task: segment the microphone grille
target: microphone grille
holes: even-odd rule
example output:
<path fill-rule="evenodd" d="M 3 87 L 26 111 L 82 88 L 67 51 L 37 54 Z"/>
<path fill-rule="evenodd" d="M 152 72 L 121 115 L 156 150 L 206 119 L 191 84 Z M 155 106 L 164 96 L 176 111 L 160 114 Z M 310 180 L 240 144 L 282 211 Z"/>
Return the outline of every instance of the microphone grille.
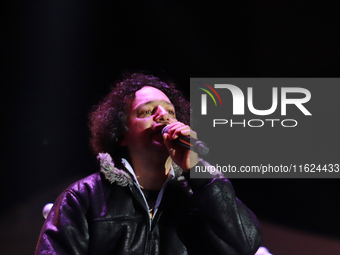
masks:
<path fill-rule="evenodd" d="M 164 127 L 161 132 L 162 135 L 166 133 L 168 133 L 169 125 L 168 125 Z"/>

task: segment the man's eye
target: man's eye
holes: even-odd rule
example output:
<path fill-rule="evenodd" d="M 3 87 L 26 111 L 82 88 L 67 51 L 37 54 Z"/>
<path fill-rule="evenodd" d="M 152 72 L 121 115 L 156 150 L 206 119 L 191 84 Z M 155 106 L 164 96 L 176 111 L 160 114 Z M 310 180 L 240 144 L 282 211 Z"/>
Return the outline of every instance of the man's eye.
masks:
<path fill-rule="evenodd" d="M 151 110 L 145 110 L 141 113 L 144 114 L 151 114 Z"/>
<path fill-rule="evenodd" d="M 171 115 L 175 115 L 175 112 L 172 110 L 168 110 L 168 113 Z"/>

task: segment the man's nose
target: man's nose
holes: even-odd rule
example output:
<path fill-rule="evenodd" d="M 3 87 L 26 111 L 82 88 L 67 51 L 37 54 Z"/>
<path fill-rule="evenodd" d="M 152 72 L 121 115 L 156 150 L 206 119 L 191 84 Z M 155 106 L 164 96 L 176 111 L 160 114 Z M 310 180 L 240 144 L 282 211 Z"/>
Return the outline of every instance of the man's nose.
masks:
<path fill-rule="evenodd" d="M 155 121 L 158 122 L 166 122 L 168 123 L 170 119 L 169 117 L 169 113 L 161 106 L 159 105 L 157 108 L 155 115 Z"/>

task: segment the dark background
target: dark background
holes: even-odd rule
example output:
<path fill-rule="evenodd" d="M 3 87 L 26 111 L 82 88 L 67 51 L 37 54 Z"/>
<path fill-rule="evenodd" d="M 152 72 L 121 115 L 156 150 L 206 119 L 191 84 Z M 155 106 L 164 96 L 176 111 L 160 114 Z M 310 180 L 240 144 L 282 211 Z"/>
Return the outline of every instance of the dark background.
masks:
<path fill-rule="evenodd" d="M 3 52 L 1 106 L 2 127 L 0 240 L 1 254 L 32 254 L 43 222 L 41 211 L 46 203 L 53 202 L 60 192 L 74 181 L 97 171 L 96 160 L 89 147 L 88 139 L 87 116 L 90 110 L 109 90 L 110 85 L 120 78 L 123 70 L 143 70 L 162 77 L 171 77 L 184 91 L 189 99 L 189 77 L 337 77 L 339 73 L 339 60 L 337 35 L 338 13 L 334 6 L 306 1 L 235 1 L 225 4 L 200 4 L 194 1 L 183 4 L 156 1 L 133 3 L 128 1 L 109 3 L 82 1 L 37 1 L 33 3 L 12 1 L 3 7 L 2 23 L 4 27 L 2 31 Z M 338 218 L 340 208 L 337 197 L 339 192 L 339 179 L 296 180 L 288 179 L 234 179 L 233 183 L 238 197 L 254 211 L 261 220 L 331 238 L 340 239 Z"/>

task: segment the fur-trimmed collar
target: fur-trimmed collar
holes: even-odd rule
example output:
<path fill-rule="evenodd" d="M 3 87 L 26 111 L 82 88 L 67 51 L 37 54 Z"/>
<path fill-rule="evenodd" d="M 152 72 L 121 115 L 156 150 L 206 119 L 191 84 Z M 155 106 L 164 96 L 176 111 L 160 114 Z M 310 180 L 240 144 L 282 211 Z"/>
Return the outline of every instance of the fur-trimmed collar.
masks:
<path fill-rule="evenodd" d="M 105 177 L 111 184 L 115 182 L 116 183 L 120 186 L 125 187 L 129 185 L 133 185 L 133 179 L 131 175 L 126 171 L 115 167 L 114 163 L 110 154 L 106 153 L 98 153 L 100 154 L 96 157 L 100 162 L 100 170 L 104 175 Z M 173 169 L 174 169 L 175 175 L 178 179 L 179 180 L 181 180 L 185 177 L 181 176 L 183 172 L 183 171 L 179 166 L 174 163 L 172 163 Z"/>

